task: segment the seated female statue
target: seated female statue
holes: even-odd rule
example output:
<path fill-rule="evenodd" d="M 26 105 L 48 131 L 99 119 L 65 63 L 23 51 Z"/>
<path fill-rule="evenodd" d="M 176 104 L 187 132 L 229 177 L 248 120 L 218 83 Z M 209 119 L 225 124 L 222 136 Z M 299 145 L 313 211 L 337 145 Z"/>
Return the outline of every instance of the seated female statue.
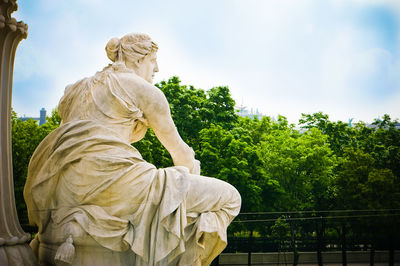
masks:
<path fill-rule="evenodd" d="M 239 212 L 241 199 L 236 189 L 227 183 L 217 179 L 200 176 L 200 163 L 195 159 L 193 150 L 181 139 L 171 117 L 168 103 L 162 91 L 151 84 L 154 74 L 158 69 L 156 57 L 157 46 L 146 34 L 128 34 L 120 39 L 112 38 L 106 46 L 107 57 L 114 62 L 91 77 L 83 79 L 67 87 L 58 107 L 62 121 L 61 126 L 46 137 L 36 150 L 30 162 L 24 194 L 27 203 L 30 222 L 39 227 L 39 232 L 32 245 L 42 264 L 67 263 L 78 265 L 208 265 L 223 250 L 227 243 L 226 228 Z M 175 166 L 163 169 L 159 169 L 144 160 L 138 151 L 130 144 L 141 140 L 149 127 L 153 129 L 157 137 L 171 155 Z"/>

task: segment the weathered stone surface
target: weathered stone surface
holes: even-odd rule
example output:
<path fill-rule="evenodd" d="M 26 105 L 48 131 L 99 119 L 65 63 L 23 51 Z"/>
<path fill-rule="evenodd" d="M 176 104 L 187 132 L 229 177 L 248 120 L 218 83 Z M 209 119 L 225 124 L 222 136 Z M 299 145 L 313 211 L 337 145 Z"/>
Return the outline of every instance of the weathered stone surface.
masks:
<path fill-rule="evenodd" d="M 61 126 L 49 135 L 38 147 L 31 159 L 24 194 L 27 203 L 30 222 L 39 226 L 39 233 L 32 244 L 41 263 L 54 264 L 58 261 L 76 265 L 208 265 L 226 246 L 226 228 L 239 211 L 241 202 L 240 196 L 235 188 L 221 180 L 200 176 L 200 162 L 195 159 L 193 150 L 181 139 L 171 117 L 168 103 L 163 93 L 151 84 L 154 74 L 158 69 L 156 54 L 158 47 L 146 34 L 129 34 L 121 38 L 111 38 L 106 47 L 107 56 L 114 62 L 91 77 L 83 79 L 67 87 L 58 107 L 62 121 Z M 143 138 L 149 126 L 153 129 L 160 141 L 170 153 L 175 166 L 163 169 L 159 169 L 143 160 L 140 154 L 131 144 Z"/>

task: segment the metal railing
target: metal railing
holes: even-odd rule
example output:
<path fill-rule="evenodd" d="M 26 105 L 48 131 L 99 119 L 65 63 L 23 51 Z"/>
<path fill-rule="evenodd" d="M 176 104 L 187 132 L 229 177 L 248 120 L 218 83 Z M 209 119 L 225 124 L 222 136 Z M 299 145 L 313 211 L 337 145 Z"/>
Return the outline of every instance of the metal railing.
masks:
<path fill-rule="evenodd" d="M 251 253 L 285 252 L 293 253 L 293 265 L 297 265 L 299 252 L 316 252 L 318 265 L 323 265 L 322 252 L 341 251 L 342 255 L 342 264 L 347 266 L 347 251 L 368 251 L 370 255 L 370 265 L 374 265 L 375 250 L 387 250 L 389 254 L 388 265 L 394 265 L 394 250 L 400 250 L 400 209 L 381 209 L 377 210 L 338 210 L 316 211 L 276 212 L 241 213 L 229 228 L 228 245 L 223 253 L 248 253 L 248 265 L 251 265 Z M 212 264 L 218 266 L 218 257 Z"/>

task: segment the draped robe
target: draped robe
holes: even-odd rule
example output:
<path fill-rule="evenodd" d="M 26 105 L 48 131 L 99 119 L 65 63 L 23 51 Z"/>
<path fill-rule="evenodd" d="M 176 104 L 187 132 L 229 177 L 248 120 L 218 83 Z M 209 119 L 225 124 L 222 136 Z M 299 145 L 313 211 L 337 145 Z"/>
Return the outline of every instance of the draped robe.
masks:
<path fill-rule="evenodd" d="M 208 254 L 200 260 L 208 263 L 223 250 L 227 243 L 226 229 L 231 221 L 238 213 L 240 206 L 240 197 L 234 188 L 223 182 L 215 179 L 197 176 L 204 186 L 221 187 L 221 194 L 226 194 L 229 199 L 236 197 L 224 207 L 219 195 L 207 195 L 216 198 L 208 203 L 202 202 L 202 208 L 187 210 L 187 205 L 195 206 L 190 190 L 197 189 L 190 184 L 194 177 L 189 172 L 187 168 L 178 166 L 160 169 L 145 161 L 137 150 L 130 144 L 142 138 L 147 130 L 148 124 L 143 113 L 138 107 L 130 89 L 121 87 L 120 79 L 133 73 L 110 66 L 90 77 L 67 87 L 64 97 L 60 100 L 59 111 L 63 120 L 61 126 L 48 135 L 36 149 L 31 159 L 24 194 L 27 205 L 30 222 L 39 226 L 39 235 L 54 229 L 47 229 L 73 222 L 79 224 L 83 231 L 92 238 L 101 246 L 111 250 L 120 252 L 130 250 L 137 256 L 136 264 L 166 265 L 170 263 L 182 264 L 187 263 L 194 264 L 206 250 Z M 187 258 L 179 263 L 179 256 L 188 251 L 190 245 L 192 262 Z M 212 242 L 211 248 L 206 249 L 204 240 Z M 61 232 L 62 237 L 67 237 L 68 232 Z"/>

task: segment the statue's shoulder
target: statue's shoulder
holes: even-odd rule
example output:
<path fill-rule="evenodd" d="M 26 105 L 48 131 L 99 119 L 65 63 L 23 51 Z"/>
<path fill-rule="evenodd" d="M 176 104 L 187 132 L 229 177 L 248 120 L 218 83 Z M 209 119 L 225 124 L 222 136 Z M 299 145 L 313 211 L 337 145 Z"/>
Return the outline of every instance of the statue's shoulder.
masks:
<path fill-rule="evenodd" d="M 168 105 L 164 94 L 161 90 L 144 79 L 132 71 L 113 71 L 112 75 L 116 80 L 119 86 L 128 94 L 134 99 L 138 107 L 144 111 L 150 109 L 155 108 L 154 105 L 157 105 L 159 107 L 163 107 L 164 105 Z"/>
<path fill-rule="evenodd" d="M 128 89 L 132 89 L 139 92 L 142 91 L 146 93 L 147 92 L 151 92 L 152 94 L 156 93 L 157 94 L 162 93 L 160 89 L 150 83 L 139 76 L 133 72 L 115 72 L 116 77 L 123 88 Z"/>

